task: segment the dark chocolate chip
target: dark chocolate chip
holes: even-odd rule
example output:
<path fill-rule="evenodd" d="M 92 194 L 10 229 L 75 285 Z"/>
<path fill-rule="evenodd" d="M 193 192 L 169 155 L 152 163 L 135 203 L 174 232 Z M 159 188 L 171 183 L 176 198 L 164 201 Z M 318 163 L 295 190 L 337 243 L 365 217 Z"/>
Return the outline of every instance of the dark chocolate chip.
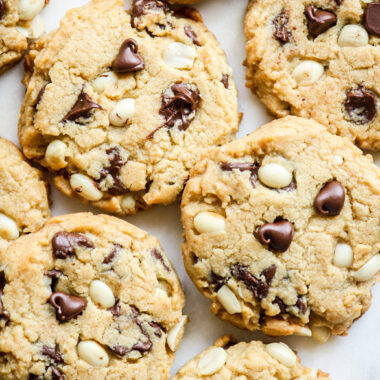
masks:
<path fill-rule="evenodd" d="M 277 268 L 274 264 L 263 270 L 261 274 L 265 277 L 266 281 L 267 284 L 269 285 L 274 277 L 276 273 Z"/>
<path fill-rule="evenodd" d="M 72 232 L 60 231 L 54 235 L 52 240 L 53 252 L 54 256 L 59 259 L 65 259 L 69 256 L 75 255 L 75 247 L 78 246 L 85 247 L 93 249 L 94 245 L 92 241 L 86 236 L 80 233 Z"/>
<path fill-rule="evenodd" d="M 267 245 L 275 251 L 280 252 L 285 252 L 289 247 L 292 241 L 294 234 L 294 227 L 292 223 L 286 220 L 280 220 L 273 223 L 268 223 L 260 227 L 258 231 L 258 236 L 260 241 L 263 245 Z"/>
<path fill-rule="evenodd" d="M 186 25 L 184 28 L 184 31 L 187 36 L 192 40 L 195 45 L 200 46 L 201 46 L 201 44 L 196 33 L 193 30 L 190 25 Z"/>
<path fill-rule="evenodd" d="M 121 309 L 119 301 L 120 300 L 116 300 L 115 305 L 110 308 L 106 309 L 109 311 L 110 311 L 113 316 L 117 318 L 121 315 Z"/>
<path fill-rule="evenodd" d="M 56 316 L 60 322 L 66 322 L 73 318 L 82 312 L 86 308 L 87 304 L 87 300 L 84 298 L 75 296 L 62 292 L 55 292 L 50 296 L 49 301 L 56 310 Z"/>
<path fill-rule="evenodd" d="M 123 356 L 130 352 L 131 350 L 131 349 L 124 346 L 118 345 L 115 346 L 111 349 L 118 355 Z"/>
<path fill-rule="evenodd" d="M 222 79 L 221 81 L 225 88 L 228 89 L 229 87 L 229 76 L 227 74 L 223 74 Z"/>
<path fill-rule="evenodd" d="M 156 336 L 160 338 L 162 335 L 162 327 L 158 324 L 154 322 L 148 322 L 149 325 L 155 330 L 154 333 Z"/>
<path fill-rule="evenodd" d="M 188 7 L 185 6 L 175 9 L 173 15 L 178 18 L 185 18 L 190 19 L 197 22 L 203 22 L 203 19 L 199 11 L 192 7 Z"/>
<path fill-rule="evenodd" d="M 274 301 L 271 303 L 278 305 L 280 309 L 280 314 L 284 314 L 286 311 L 287 305 L 278 297 L 276 297 Z"/>
<path fill-rule="evenodd" d="M 241 171 L 249 171 L 251 172 L 250 181 L 253 188 L 255 188 L 258 177 L 258 172 L 260 165 L 256 163 L 242 162 L 229 162 L 225 163 L 222 163 L 220 166 L 222 170 L 227 171 L 231 171 L 235 169 Z"/>
<path fill-rule="evenodd" d="M 233 267 L 232 272 L 233 276 L 239 281 L 242 281 L 245 285 L 257 298 L 261 299 L 265 298 L 268 294 L 269 290 L 269 285 L 259 280 L 251 274 L 245 266 L 241 264 L 237 264 Z"/>
<path fill-rule="evenodd" d="M 5 320 L 6 323 L 9 319 L 9 312 L 5 310 L 2 299 L 3 295 L 3 291 L 6 284 L 6 280 L 4 271 L 0 271 L 0 320 Z"/>
<path fill-rule="evenodd" d="M 225 278 L 211 271 L 210 276 L 210 282 L 216 291 L 217 291 L 224 285 L 226 281 Z"/>
<path fill-rule="evenodd" d="M 117 244 L 113 244 L 113 247 L 110 253 L 104 258 L 103 263 L 103 264 L 107 264 L 111 263 L 118 252 L 122 247 L 121 245 Z"/>
<path fill-rule="evenodd" d="M 165 269 L 169 272 L 171 271 L 170 267 L 166 264 L 164 259 L 162 255 L 158 250 L 158 249 L 155 248 L 151 250 L 151 254 L 155 259 L 159 260 Z"/>
<path fill-rule="evenodd" d="M 375 95 L 365 87 L 361 86 L 356 89 L 352 89 L 346 92 L 346 99 L 344 103 L 345 110 L 349 117 L 351 121 L 357 124 L 365 124 L 371 122 L 375 117 L 377 113 L 377 101 Z"/>
<path fill-rule="evenodd" d="M 5 2 L 4 0 L 0 0 L 0 20 L 4 17 L 6 10 Z"/>
<path fill-rule="evenodd" d="M 305 12 L 308 19 L 308 26 L 309 32 L 311 36 L 316 37 L 326 31 L 337 23 L 337 17 L 333 12 L 325 10 L 318 8 L 312 5 L 306 7 Z"/>
<path fill-rule="evenodd" d="M 288 11 L 284 9 L 283 9 L 279 15 L 274 19 L 273 23 L 275 28 L 274 37 L 278 40 L 283 43 L 287 43 L 291 40 L 292 36 L 292 34 L 288 27 L 289 18 L 288 17 Z"/>
<path fill-rule="evenodd" d="M 345 199 L 345 190 L 343 186 L 339 182 L 334 180 L 325 184 L 319 192 L 314 201 L 314 206 L 317 212 L 325 216 L 334 216 L 339 215 L 344 205 Z"/>
<path fill-rule="evenodd" d="M 363 23 L 367 31 L 372 34 L 378 37 L 380 37 L 380 2 L 372 2 L 368 4 L 363 17 Z"/>
<path fill-rule="evenodd" d="M 42 378 L 37 375 L 33 374 L 29 374 L 29 375 L 28 379 L 31 380 L 41 380 Z"/>
<path fill-rule="evenodd" d="M 46 88 L 48 84 L 47 82 L 40 90 L 37 96 L 36 102 L 35 105 L 36 106 L 39 104 L 42 99 L 45 92 Z"/>
<path fill-rule="evenodd" d="M 55 345 L 55 347 L 51 347 L 44 345 L 42 348 L 42 354 L 48 356 L 56 362 L 59 363 L 63 363 L 63 359 L 60 353 L 58 345 Z"/>
<path fill-rule="evenodd" d="M 91 110 L 96 109 L 102 109 L 102 107 L 91 99 L 88 94 L 83 91 L 83 88 L 77 100 L 71 109 L 62 120 L 64 122 L 71 121 L 75 121 L 80 118 L 89 118 L 91 115 Z"/>
<path fill-rule="evenodd" d="M 299 309 L 301 314 L 305 314 L 307 311 L 307 305 L 304 300 L 302 296 L 298 296 L 298 298 L 295 306 Z"/>
<path fill-rule="evenodd" d="M 65 380 L 65 378 L 62 374 L 56 367 L 52 366 L 49 367 L 51 371 L 51 376 L 52 380 Z"/>
<path fill-rule="evenodd" d="M 132 13 L 133 25 L 136 26 L 136 21 L 135 19 L 147 14 L 151 12 L 153 13 L 157 13 L 160 11 L 167 12 L 169 8 L 165 2 L 158 0 L 133 0 L 132 3 Z"/>
<path fill-rule="evenodd" d="M 50 278 L 58 278 L 62 276 L 63 274 L 63 272 L 62 271 L 53 269 L 54 270 L 50 270 L 46 272 L 45 271 L 45 276 L 49 277 Z"/>
<path fill-rule="evenodd" d="M 129 38 L 130 39 L 125 40 L 121 46 L 118 54 L 112 64 L 112 70 L 117 73 L 128 73 L 143 70 L 145 66 L 144 61 L 142 57 L 138 52 L 138 46 L 137 42 L 133 39 Z"/>
<path fill-rule="evenodd" d="M 150 351 L 151 347 L 152 347 L 152 343 L 148 336 L 148 340 L 145 342 L 144 342 L 140 340 L 135 344 L 132 346 L 132 350 L 136 350 L 142 353 L 145 352 Z"/>

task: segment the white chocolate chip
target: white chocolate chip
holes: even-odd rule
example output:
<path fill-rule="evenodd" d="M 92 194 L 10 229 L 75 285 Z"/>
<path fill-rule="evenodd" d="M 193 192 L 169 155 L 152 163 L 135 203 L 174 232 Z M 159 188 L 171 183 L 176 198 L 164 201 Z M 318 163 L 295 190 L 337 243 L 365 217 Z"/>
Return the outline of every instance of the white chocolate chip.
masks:
<path fill-rule="evenodd" d="M 36 39 L 40 37 L 45 31 L 45 26 L 42 17 L 38 14 L 32 21 L 29 26 L 28 28 L 19 26 L 16 26 L 16 29 L 26 37 L 32 39 Z"/>
<path fill-rule="evenodd" d="M 288 186 L 291 184 L 293 177 L 292 173 L 282 165 L 274 163 L 270 163 L 260 167 L 258 173 L 259 180 L 265 185 L 271 188 L 283 188 Z"/>
<path fill-rule="evenodd" d="M 378 152 L 374 152 L 372 153 L 375 165 L 379 167 L 380 169 L 380 151 Z"/>
<path fill-rule="evenodd" d="M 380 254 L 378 254 L 373 257 L 365 264 L 358 270 L 352 274 L 355 280 L 360 281 L 366 281 L 372 278 L 380 269 Z"/>
<path fill-rule="evenodd" d="M 225 232 L 225 221 L 224 217 L 216 213 L 212 212 L 202 212 L 195 216 L 194 221 L 194 226 L 196 230 L 200 233 Z"/>
<path fill-rule="evenodd" d="M 109 87 L 117 83 L 118 78 L 116 74 L 114 72 L 110 71 L 109 71 L 96 78 L 94 82 L 93 81 L 93 86 L 96 92 L 100 94 L 101 93 L 108 87 Z"/>
<path fill-rule="evenodd" d="M 54 170 L 58 170 L 63 168 L 67 166 L 67 162 L 65 160 L 66 155 L 67 147 L 65 143 L 59 140 L 53 140 L 48 146 L 45 153 L 45 159 L 48 165 Z"/>
<path fill-rule="evenodd" d="M 20 234 L 18 227 L 15 221 L 7 216 L 1 213 L 0 214 L 0 237 L 7 240 L 14 240 L 18 238 Z"/>
<path fill-rule="evenodd" d="M 80 358 L 92 366 L 97 367 L 104 367 L 108 366 L 109 358 L 107 352 L 99 344 L 94 341 L 81 341 L 78 345 L 78 354 Z"/>
<path fill-rule="evenodd" d="M 110 113 L 109 116 L 110 123 L 114 126 L 119 127 L 125 126 L 128 120 L 133 116 L 135 109 L 135 100 L 131 98 L 127 98 L 119 101 Z"/>
<path fill-rule="evenodd" d="M 217 298 L 218 300 L 223 306 L 229 314 L 232 314 L 241 313 L 241 306 L 236 296 L 230 289 L 227 285 L 223 285 L 218 291 L 217 294 Z"/>
<path fill-rule="evenodd" d="M 367 31 L 360 25 L 354 24 L 350 24 L 344 26 L 341 31 L 338 40 L 338 45 L 342 47 L 357 47 L 369 45 L 368 44 L 369 39 Z"/>
<path fill-rule="evenodd" d="M 121 207 L 125 212 L 129 213 L 134 211 L 136 207 L 136 203 L 134 198 L 132 194 L 126 194 L 122 199 L 121 203 Z"/>
<path fill-rule="evenodd" d="M 19 16 L 21 20 L 28 21 L 32 20 L 35 16 L 39 14 L 43 8 L 45 4 L 45 0 L 19 0 L 18 10 Z"/>
<path fill-rule="evenodd" d="M 312 336 L 312 332 L 311 332 L 310 328 L 306 327 L 302 327 L 300 328 L 296 331 L 294 333 L 295 335 L 302 336 L 308 336 L 308 337 Z"/>
<path fill-rule="evenodd" d="M 177 42 L 174 42 L 167 46 L 164 52 L 163 59 L 166 64 L 175 68 L 180 69 L 191 69 L 193 65 L 194 61 L 196 57 L 196 52 L 194 48 L 185 44 Z"/>
<path fill-rule="evenodd" d="M 288 367 L 294 367 L 297 363 L 297 357 L 293 351 L 284 343 L 280 342 L 282 343 L 271 343 L 266 345 L 266 349 L 269 354 L 275 359 L 277 360 L 284 365 Z"/>
<path fill-rule="evenodd" d="M 327 327 L 321 326 L 311 326 L 312 336 L 313 338 L 319 342 L 323 343 L 327 342 L 331 334 L 331 330 Z"/>
<path fill-rule="evenodd" d="M 198 366 L 199 371 L 200 375 L 211 375 L 217 373 L 224 365 L 227 359 L 227 353 L 223 348 L 219 347 L 212 347 L 200 360 Z"/>
<path fill-rule="evenodd" d="M 186 316 L 182 316 L 181 320 L 168 332 L 167 339 L 167 343 L 171 351 L 174 352 L 177 350 L 180 340 L 183 334 L 183 331 L 185 326 L 188 321 L 188 317 Z"/>
<path fill-rule="evenodd" d="M 333 260 L 335 266 L 341 267 L 345 267 L 347 268 L 351 266 L 353 261 L 353 254 L 352 249 L 348 244 L 338 243 L 335 248 L 334 261 Z"/>
<path fill-rule="evenodd" d="M 110 308 L 114 306 L 116 301 L 113 293 L 109 286 L 103 282 L 99 280 L 94 280 L 91 284 L 89 290 L 89 294 L 94 303 L 100 304 L 102 307 L 106 308 Z"/>
<path fill-rule="evenodd" d="M 73 190 L 81 196 L 86 199 L 92 201 L 97 201 L 101 199 L 103 195 L 101 191 L 98 190 L 94 183 L 92 179 L 85 175 L 81 174 L 73 174 L 70 178 L 70 184 Z"/>
<path fill-rule="evenodd" d="M 324 70 L 323 66 L 319 63 L 315 61 L 309 60 L 305 60 L 298 64 L 293 71 L 292 75 L 298 84 L 302 86 L 307 86 L 311 85 L 315 83 L 322 77 Z"/>

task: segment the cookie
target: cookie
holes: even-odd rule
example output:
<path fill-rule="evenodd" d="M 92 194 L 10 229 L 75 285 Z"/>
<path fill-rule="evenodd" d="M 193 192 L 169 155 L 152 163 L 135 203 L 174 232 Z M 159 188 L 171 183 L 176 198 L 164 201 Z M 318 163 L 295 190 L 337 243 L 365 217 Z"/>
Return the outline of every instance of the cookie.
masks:
<path fill-rule="evenodd" d="M 50 216 L 47 183 L 39 170 L 30 166 L 16 146 L 8 140 L 0 138 L 0 249 L 10 241 L 17 239 L 20 235 L 29 233 L 35 231 L 43 225 Z"/>
<path fill-rule="evenodd" d="M 380 171 L 373 163 L 372 155 L 366 156 L 347 139 L 329 133 L 323 126 L 312 120 L 290 116 L 269 123 L 246 137 L 211 151 L 195 166 L 185 189 L 182 202 L 182 216 L 184 231 L 183 255 L 187 272 L 201 292 L 211 300 L 211 311 L 220 318 L 242 328 L 253 330 L 260 329 L 268 335 L 311 335 L 324 342 L 330 334 L 345 335 L 351 324 L 369 308 L 371 298 L 370 287 L 380 279 Z"/>
<path fill-rule="evenodd" d="M 135 1 L 129 13 L 124 10 L 122 0 L 95 0 L 80 8 L 71 10 L 62 20 L 61 27 L 37 44 L 28 58 L 30 72 L 26 74 L 27 92 L 21 113 L 19 135 L 25 155 L 54 171 L 54 183 L 64 194 L 90 203 L 112 213 L 129 214 L 156 204 L 168 204 L 174 201 L 181 192 L 190 170 L 201 155 L 212 146 L 224 143 L 232 138 L 238 126 L 237 94 L 225 56 L 215 38 L 206 28 L 197 12 L 188 8 L 172 10 L 167 3 L 159 1 Z"/>
<path fill-rule="evenodd" d="M 22 58 L 28 47 L 28 38 L 34 39 L 40 37 L 44 32 L 44 24 L 39 14 L 44 7 L 48 2 L 48 0 L 0 0 L 0 74 L 5 71 L 16 63 Z"/>
<path fill-rule="evenodd" d="M 327 126 L 330 132 L 349 138 L 363 148 L 380 150 L 380 4 L 376 2 L 356 0 L 285 0 L 281 1 L 269 0 L 250 1 L 245 23 L 245 29 L 247 44 L 247 84 L 261 99 L 272 113 L 279 117 L 291 114 L 314 119 Z"/>
<path fill-rule="evenodd" d="M 156 239 L 145 232 L 121 220 L 105 215 L 94 216 L 88 212 L 52 218 L 39 232 L 22 237 L 9 245 L 6 251 L 0 258 L 1 266 L 0 279 L 2 298 L 0 320 L 0 379 L 43 379 L 168 379 L 170 367 L 174 359 L 174 353 L 181 338 L 187 318 L 182 315 L 184 297 L 179 280 L 173 267 Z"/>
<path fill-rule="evenodd" d="M 172 380 L 191 380 L 209 378 L 213 378 L 223 380 L 237 379 L 254 380 L 266 380 L 271 379 L 292 380 L 296 379 L 303 380 L 331 379 L 328 374 L 321 371 L 303 367 L 296 353 L 284 343 L 276 343 L 264 344 L 259 341 L 252 341 L 249 343 L 236 343 L 228 336 L 224 336 L 216 341 L 213 346 L 208 348 L 191 360 L 174 376 Z"/>

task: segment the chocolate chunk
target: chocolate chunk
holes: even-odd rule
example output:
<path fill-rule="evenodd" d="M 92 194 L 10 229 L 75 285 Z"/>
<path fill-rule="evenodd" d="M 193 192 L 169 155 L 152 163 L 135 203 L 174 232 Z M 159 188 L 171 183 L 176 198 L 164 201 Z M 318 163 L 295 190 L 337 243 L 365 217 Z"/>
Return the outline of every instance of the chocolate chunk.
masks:
<path fill-rule="evenodd" d="M 290 42 L 291 38 L 292 38 L 292 34 L 288 27 L 289 18 L 288 17 L 288 11 L 284 9 L 283 9 L 279 15 L 274 19 L 273 23 L 275 28 L 274 37 L 275 38 L 281 42 L 286 43 Z"/>
<path fill-rule="evenodd" d="M 195 45 L 200 46 L 201 46 L 201 43 L 199 42 L 197 34 L 194 32 L 190 25 L 186 25 L 184 28 L 185 34 L 192 40 Z"/>
<path fill-rule="evenodd" d="M 3 295 L 3 291 L 6 284 L 5 273 L 2 271 L 0 271 L 0 320 L 5 320 L 6 323 L 9 319 L 9 312 L 5 310 L 2 299 Z"/>
<path fill-rule="evenodd" d="M 59 259 L 65 259 L 69 256 L 75 255 L 75 247 L 78 246 L 85 247 L 93 249 L 94 245 L 92 241 L 86 236 L 80 233 L 72 232 L 60 231 L 54 235 L 52 240 L 53 252 L 54 256 Z"/>
<path fill-rule="evenodd" d="M 59 351 L 58 345 L 55 345 L 55 348 L 44 345 L 42 348 L 42 354 L 48 356 L 56 362 L 59 363 L 63 363 L 63 359 Z"/>
<path fill-rule="evenodd" d="M 55 292 L 50 296 L 49 301 L 56 310 L 56 316 L 60 322 L 66 322 L 73 318 L 82 312 L 86 308 L 87 304 L 87 300 L 84 298 L 71 295 L 66 293 L 60 292 Z"/>
<path fill-rule="evenodd" d="M 216 291 L 218 291 L 225 283 L 225 278 L 211 271 L 210 276 L 210 282 Z"/>
<path fill-rule="evenodd" d="M 380 37 L 380 2 L 372 2 L 368 4 L 363 17 L 363 23 L 367 31 L 372 34 L 378 37 Z"/>
<path fill-rule="evenodd" d="M 250 171 L 251 173 L 250 181 L 253 188 L 255 188 L 258 177 L 258 172 L 260 165 L 256 163 L 242 162 L 229 162 L 225 163 L 222 163 L 220 166 L 222 170 L 227 171 L 231 171 L 235 169 L 242 171 Z"/>
<path fill-rule="evenodd" d="M 185 18 L 190 19 L 197 22 L 203 22 L 203 19 L 199 11 L 192 7 L 188 7 L 184 6 L 178 8 L 174 10 L 173 15 L 178 18 Z"/>
<path fill-rule="evenodd" d="M 222 79 L 221 81 L 225 88 L 228 89 L 229 87 L 229 76 L 227 74 L 223 74 Z"/>
<path fill-rule="evenodd" d="M 4 17 L 6 10 L 5 2 L 4 0 L 0 0 L 0 20 Z"/>
<path fill-rule="evenodd" d="M 351 121 L 357 124 L 365 124 L 371 122 L 375 117 L 377 113 L 377 101 L 375 95 L 365 87 L 361 86 L 356 89 L 352 89 L 346 92 L 346 99 L 344 105 L 346 111 Z"/>
<path fill-rule="evenodd" d="M 158 324 L 154 322 L 148 322 L 149 325 L 155 330 L 154 334 L 158 337 L 161 337 L 162 335 L 162 327 Z"/>
<path fill-rule="evenodd" d="M 263 245 L 267 245 L 275 251 L 280 252 L 285 252 L 289 247 L 292 241 L 294 234 L 294 227 L 292 223 L 286 220 L 280 220 L 273 223 L 269 223 L 265 224 L 259 228 L 258 232 L 258 236 L 260 241 Z"/>
<path fill-rule="evenodd" d="M 44 94 L 47 86 L 48 84 L 47 82 L 40 90 L 37 96 L 36 102 L 35 106 L 37 106 L 40 102 L 41 101 Z"/>
<path fill-rule="evenodd" d="M 287 305 L 278 297 L 276 297 L 274 301 L 271 303 L 278 305 L 280 309 L 280 314 L 284 314 L 286 311 Z"/>
<path fill-rule="evenodd" d="M 51 376 L 52 380 L 65 380 L 65 378 L 62 374 L 56 367 L 52 366 L 49 367 L 51 371 Z"/>
<path fill-rule="evenodd" d="M 334 216 L 339 215 L 344 205 L 345 199 L 345 190 L 343 186 L 339 182 L 334 180 L 325 184 L 316 197 L 314 201 L 314 206 L 317 212 L 325 216 Z"/>
<path fill-rule="evenodd" d="M 271 265 L 271 266 L 263 270 L 261 274 L 265 277 L 266 281 L 267 284 L 269 285 L 274 277 L 276 273 L 277 268 L 276 265 Z"/>
<path fill-rule="evenodd" d="M 156 248 L 155 248 L 151 250 L 151 254 L 155 259 L 159 260 L 165 269 L 169 272 L 171 271 L 170 267 L 166 264 L 162 255 Z"/>
<path fill-rule="evenodd" d="M 295 306 L 298 308 L 299 308 L 301 314 L 305 314 L 307 311 L 307 305 L 304 300 L 303 297 L 304 296 L 298 296 L 298 298 Z"/>
<path fill-rule="evenodd" d="M 269 289 L 269 285 L 259 280 L 251 274 L 245 266 L 241 264 L 236 264 L 232 270 L 232 274 L 238 281 L 242 281 L 245 285 L 257 298 L 262 299 L 268 296 Z"/>
<path fill-rule="evenodd" d="M 113 316 L 117 318 L 121 315 L 121 309 L 120 305 L 119 300 L 116 300 L 115 305 L 113 307 L 106 309 L 109 311 L 110 311 Z"/>
<path fill-rule="evenodd" d="M 129 38 L 123 42 L 121 46 L 118 54 L 112 64 L 112 70 L 117 73 L 128 73 L 143 70 L 145 66 L 144 61 L 142 57 L 138 52 L 138 46 L 137 42 L 133 39 Z"/>
<path fill-rule="evenodd" d="M 165 12 L 165 13 L 169 10 L 168 6 L 165 2 L 158 0 L 133 0 L 132 3 L 132 12 L 133 26 L 137 26 L 135 24 L 135 19 L 140 17 L 149 13 L 157 13 L 161 11 Z"/>
<path fill-rule="evenodd" d="M 62 120 L 62 122 L 75 121 L 80 118 L 89 118 L 91 115 L 91 110 L 96 109 L 102 109 L 102 107 L 91 99 L 88 94 L 83 91 L 83 88 L 77 100 L 71 109 Z"/>
<path fill-rule="evenodd" d="M 318 8 L 312 5 L 306 7 L 305 12 L 308 19 L 308 26 L 309 32 L 311 36 L 316 37 L 326 31 L 337 23 L 337 17 L 333 12 L 325 10 Z"/>
<path fill-rule="evenodd" d="M 122 247 L 121 245 L 117 244 L 113 244 L 113 247 L 110 253 L 104 258 L 103 263 L 103 264 L 107 264 L 111 263 L 118 252 Z"/>

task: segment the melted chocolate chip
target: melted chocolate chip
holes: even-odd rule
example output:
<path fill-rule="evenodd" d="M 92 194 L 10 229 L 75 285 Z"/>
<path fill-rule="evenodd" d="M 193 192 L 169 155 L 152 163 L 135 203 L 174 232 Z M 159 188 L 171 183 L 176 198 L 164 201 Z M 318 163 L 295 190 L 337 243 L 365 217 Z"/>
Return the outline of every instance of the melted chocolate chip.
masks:
<path fill-rule="evenodd" d="M 142 56 L 138 52 L 138 45 L 135 40 L 130 38 L 124 41 L 120 48 L 119 52 L 112 64 L 112 70 L 117 73 L 126 73 L 139 71 L 144 69 L 145 65 Z"/>
<path fill-rule="evenodd" d="M 135 344 L 132 346 L 132 350 L 136 350 L 142 353 L 145 352 L 150 351 L 151 347 L 152 347 L 152 343 L 148 336 L 148 340 L 145 342 L 144 342 L 140 340 Z"/>
<path fill-rule="evenodd" d="M 225 278 L 221 276 L 220 276 L 212 271 L 210 275 L 210 281 L 216 292 L 217 291 L 225 284 Z"/>
<path fill-rule="evenodd" d="M 275 28 L 274 37 L 278 40 L 283 43 L 287 43 L 291 40 L 292 36 L 292 34 L 288 27 L 289 18 L 288 17 L 288 11 L 284 9 L 283 9 L 279 15 L 274 19 L 273 23 Z"/>
<path fill-rule="evenodd" d="M 154 334 L 158 337 L 161 337 L 162 335 L 162 329 L 160 325 L 154 322 L 148 322 L 149 325 L 155 330 Z"/>
<path fill-rule="evenodd" d="M 371 122 L 375 117 L 377 113 L 377 101 L 375 95 L 370 91 L 364 87 L 361 86 L 356 89 L 350 89 L 346 94 L 346 99 L 344 103 L 345 110 L 349 117 L 351 121 L 357 124 L 365 124 Z"/>
<path fill-rule="evenodd" d="M 63 274 L 63 272 L 59 270 L 50 270 L 46 272 L 45 271 L 45 276 L 46 276 L 52 279 L 51 286 L 52 291 L 54 292 L 59 279 Z"/>
<path fill-rule="evenodd" d="M 115 305 L 113 307 L 106 309 L 109 311 L 110 311 L 113 316 L 117 318 L 121 315 L 121 309 L 120 305 L 119 300 L 116 300 Z"/>
<path fill-rule="evenodd" d="M 51 376 L 52 380 L 65 380 L 65 378 L 62 374 L 56 367 L 52 366 L 49 367 L 51 371 Z"/>
<path fill-rule="evenodd" d="M 325 184 L 316 197 L 314 201 L 314 206 L 317 212 L 325 216 L 334 216 L 339 215 L 344 205 L 345 199 L 345 190 L 343 186 L 339 182 L 334 180 Z"/>
<path fill-rule="evenodd" d="M 269 285 L 274 277 L 276 273 L 277 268 L 274 264 L 269 267 L 263 270 L 261 274 L 265 277 L 266 281 L 267 284 Z"/>
<path fill-rule="evenodd" d="M 113 244 L 113 247 L 110 253 L 104 258 L 103 263 L 103 264 L 107 264 L 111 263 L 118 252 L 122 247 L 121 245 L 117 244 Z"/>
<path fill-rule="evenodd" d="M 4 16 L 6 11 L 5 2 L 4 0 L 0 0 L 0 21 Z"/>
<path fill-rule="evenodd" d="M 40 103 L 42 99 L 45 92 L 46 88 L 48 84 L 47 82 L 40 90 L 37 96 L 36 102 L 35 105 L 36 106 Z"/>
<path fill-rule="evenodd" d="M 154 13 L 161 11 L 167 12 L 169 8 L 165 2 L 158 0 L 133 0 L 132 5 L 132 14 L 133 24 L 135 27 L 135 19 L 147 14 L 151 12 Z"/>
<path fill-rule="evenodd" d="M 63 359 L 59 351 L 58 345 L 55 345 L 55 348 L 44 345 L 42 348 L 42 354 L 48 356 L 56 362 L 59 363 L 63 363 Z"/>
<path fill-rule="evenodd" d="M 62 122 L 73 121 L 73 122 L 80 118 L 89 118 L 91 115 L 91 110 L 96 109 L 102 109 L 102 107 L 91 99 L 88 94 L 83 91 L 83 88 L 77 100 L 71 109 L 62 120 Z"/>
<path fill-rule="evenodd" d="M 201 43 L 199 42 L 197 34 L 194 32 L 190 25 L 186 25 L 184 28 L 184 31 L 187 36 L 192 40 L 195 45 L 200 46 L 201 46 Z"/>
<path fill-rule="evenodd" d="M 0 271 L 0 320 L 5 320 L 6 323 L 9 319 L 9 312 L 5 310 L 2 299 L 3 295 L 3 291 L 6 284 L 5 273 L 2 271 Z"/>
<path fill-rule="evenodd" d="M 223 74 L 222 79 L 221 81 L 225 88 L 228 89 L 229 87 L 229 76 L 227 74 Z"/>
<path fill-rule="evenodd" d="M 190 19 L 197 22 L 203 22 L 203 19 L 199 11 L 194 8 L 190 7 L 183 6 L 176 9 L 174 11 L 173 15 L 178 18 L 185 18 Z"/>
<path fill-rule="evenodd" d="M 336 15 L 332 12 L 318 8 L 312 5 L 306 7 L 305 12 L 308 19 L 308 26 L 309 32 L 311 36 L 316 37 L 326 31 L 337 23 L 337 19 Z"/>
<path fill-rule="evenodd" d="M 72 232 L 60 231 L 54 235 L 52 240 L 53 252 L 54 256 L 59 259 L 65 259 L 69 256 L 75 255 L 75 247 L 78 246 L 85 247 L 93 249 L 94 245 L 92 241 L 86 236 L 80 233 Z"/>
<path fill-rule="evenodd" d="M 380 37 L 380 2 L 372 2 L 368 4 L 363 17 L 363 23 L 367 31 L 372 34 L 378 37 Z"/>
<path fill-rule="evenodd" d="M 227 171 L 231 171 L 235 169 L 237 170 L 244 171 L 249 171 L 251 172 L 250 181 L 253 188 L 255 188 L 258 177 L 259 164 L 255 163 L 243 162 L 229 162 L 225 163 L 222 163 L 220 166 L 222 170 Z"/>
<path fill-rule="evenodd" d="M 245 266 L 240 264 L 237 264 L 233 267 L 232 272 L 233 276 L 239 281 L 242 281 L 245 285 L 254 295 L 256 297 L 260 299 L 267 297 L 269 290 L 269 285 L 259 280 L 251 274 Z"/>
<path fill-rule="evenodd" d="M 170 267 L 166 264 L 162 255 L 155 247 L 153 250 L 152 248 L 151 254 L 155 259 L 159 260 L 165 269 L 169 272 L 171 271 Z"/>
<path fill-rule="evenodd" d="M 82 312 L 87 306 L 87 302 L 85 298 L 74 296 L 66 293 L 60 292 L 55 292 L 50 296 L 49 301 L 56 310 L 56 316 L 60 322 L 66 322 L 73 318 Z"/>
<path fill-rule="evenodd" d="M 280 252 L 285 252 L 289 247 L 292 241 L 294 234 L 294 228 L 293 224 L 286 220 L 280 220 L 273 223 L 268 223 L 260 227 L 258 231 L 258 236 L 260 241 L 263 245 L 267 245 L 275 251 Z"/>
<path fill-rule="evenodd" d="M 304 300 L 302 296 L 298 296 L 298 298 L 295 306 L 299 309 L 301 314 L 305 314 L 307 311 L 307 305 Z"/>
<path fill-rule="evenodd" d="M 273 304 L 274 304 L 278 305 L 280 310 L 280 314 L 284 314 L 286 311 L 287 305 L 278 297 L 277 296 L 273 302 Z"/>

